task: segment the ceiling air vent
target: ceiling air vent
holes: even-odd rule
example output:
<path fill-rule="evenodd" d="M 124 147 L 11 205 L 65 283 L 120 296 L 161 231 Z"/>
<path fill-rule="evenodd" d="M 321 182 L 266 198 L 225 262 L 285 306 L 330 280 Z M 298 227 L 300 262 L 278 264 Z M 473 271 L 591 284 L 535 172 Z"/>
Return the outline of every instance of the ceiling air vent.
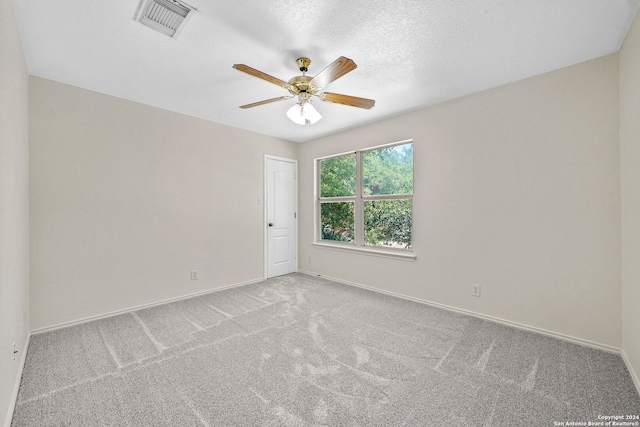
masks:
<path fill-rule="evenodd" d="M 141 0 L 136 13 L 135 19 L 145 25 L 170 37 L 175 37 L 186 21 L 187 16 L 194 9 L 182 3 L 171 0 Z"/>

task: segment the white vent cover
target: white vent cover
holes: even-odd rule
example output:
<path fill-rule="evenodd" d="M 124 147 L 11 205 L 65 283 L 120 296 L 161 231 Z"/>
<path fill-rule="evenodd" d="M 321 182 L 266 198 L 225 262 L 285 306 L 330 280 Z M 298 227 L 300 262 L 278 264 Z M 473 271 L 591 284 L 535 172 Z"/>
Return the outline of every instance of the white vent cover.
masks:
<path fill-rule="evenodd" d="M 186 21 L 186 19 L 192 9 L 183 4 L 173 0 L 141 0 L 136 13 L 135 19 L 145 25 L 170 37 L 175 37 Z"/>

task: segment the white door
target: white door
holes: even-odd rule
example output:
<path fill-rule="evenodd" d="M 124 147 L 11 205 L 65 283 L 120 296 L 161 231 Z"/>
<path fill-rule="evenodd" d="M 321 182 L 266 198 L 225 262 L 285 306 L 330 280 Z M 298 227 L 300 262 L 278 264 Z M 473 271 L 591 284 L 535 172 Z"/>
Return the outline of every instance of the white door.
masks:
<path fill-rule="evenodd" d="M 265 156 L 265 166 L 266 200 L 265 204 L 266 220 L 266 278 L 283 275 L 297 271 L 297 179 L 297 162 L 294 160 Z"/>

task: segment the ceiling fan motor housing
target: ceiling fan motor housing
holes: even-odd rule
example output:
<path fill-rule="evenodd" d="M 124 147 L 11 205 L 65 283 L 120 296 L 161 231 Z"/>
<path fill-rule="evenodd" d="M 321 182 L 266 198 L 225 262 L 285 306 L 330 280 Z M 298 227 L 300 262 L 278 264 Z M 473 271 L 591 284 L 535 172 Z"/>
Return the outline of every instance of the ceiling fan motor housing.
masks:
<path fill-rule="evenodd" d="M 302 93 L 307 93 L 311 95 L 317 92 L 318 88 L 313 85 L 308 84 L 313 78 L 309 76 L 297 76 L 290 79 L 288 83 L 293 86 L 297 89 L 296 91 L 289 89 L 290 93 L 294 95 L 298 95 Z"/>

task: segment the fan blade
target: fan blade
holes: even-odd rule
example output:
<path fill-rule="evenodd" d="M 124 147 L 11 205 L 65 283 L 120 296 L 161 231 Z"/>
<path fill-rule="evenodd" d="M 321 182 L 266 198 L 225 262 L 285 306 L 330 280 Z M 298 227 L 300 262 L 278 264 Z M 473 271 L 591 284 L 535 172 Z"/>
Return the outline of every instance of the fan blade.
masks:
<path fill-rule="evenodd" d="M 297 88 L 294 86 L 284 81 L 267 74 L 248 66 L 244 64 L 234 64 L 233 68 L 251 75 L 262 79 L 286 89 L 297 93 Z"/>
<path fill-rule="evenodd" d="M 265 100 L 253 103 L 240 106 L 240 108 L 245 109 L 254 107 L 279 101 L 289 99 L 293 97 L 291 96 L 281 96 L 283 97 L 279 97 Z"/>
<path fill-rule="evenodd" d="M 321 100 L 360 108 L 368 109 L 372 108 L 375 104 L 375 100 L 357 97 L 339 94 L 325 92 L 319 95 Z"/>
<path fill-rule="evenodd" d="M 309 84 L 318 88 L 323 88 L 333 81 L 354 70 L 357 66 L 353 60 L 345 57 L 340 57 L 325 68 L 309 82 Z"/>

